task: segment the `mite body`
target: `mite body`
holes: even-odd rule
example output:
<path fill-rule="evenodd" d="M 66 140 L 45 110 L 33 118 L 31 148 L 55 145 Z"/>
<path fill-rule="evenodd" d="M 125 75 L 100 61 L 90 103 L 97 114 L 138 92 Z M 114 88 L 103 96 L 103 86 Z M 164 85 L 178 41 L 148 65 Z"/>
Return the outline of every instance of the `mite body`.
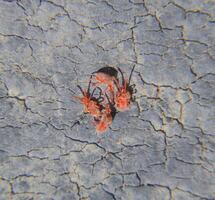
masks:
<path fill-rule="evenodd" d="M 108 107 L 106 107 L 103 111 L 99 119 L 97 119 L 96 124 L 96 132 L 98 133 L 102 133 L 106 132 L 109 127 L 111 124 L 113 120 L 110 108 Z"/>
<path fill-rule="evenodd" d="M 103 101 L 103 97 L 102 99 L 101 95 L 97 98 L 96 99 L 93 95 L 96 88 L 95 87 L 92 93 L 90 93 L 90 87 L 91 81 L 89 81 L 89 83 L 87 91 L 82 89 L 81 86 L 77 85 L 77 86 L 80 90 L 81 91 L 83 96 L 82 97 L 76 96 L 74 96 L 74 98 L 79 100 L 82 105 L 83 103 L 84 108 L 84 112 L 89 114 L 94 117 L 99 117 L 101 114 L 101 110 L 102 112 L 103 107 L 101 103 Z"/>
<path fill-rule="evenodd" d="M 114 93 L 114 82 L 118 82 L 118 76 L 117 78 L 118 72 L 115 68 L 111 67 L 104 67 L 100 69 L 95 72 L 92 73 L 92 76 L 96 82 L 92 84 L 95 86 L 100 85 L 98 86 L 102 85 L 106 85 L 108 87 L 102 92 L 105 93 L 107 89 L 109 92 Z"/>
<path fill-rule="evenodd" d="M 134 70 L 134 65 L 130 74 L 129 79 L 125 79 L 123 73 L 119 67 L 118 69 L 121 74 L 122 78 L 121 86 L 119 83 L 115 82 L 115 83 L 117 87 L 117 91 L 116 93 L 114 103 L 115 101 L 115 106 L 117 110 L 122 112 L 128 110 L 130 107 L 132 100 L 133 102 L 133 98 L 132 96 L 134 92 L 134 90 L 133 86 L 136 86 L 134 85 L 130 85 L 131 76 Z"/>
<path fill-rule="evenodd" d="M 99 133 L 104 133 L 109 127 L 111 125 L 116 114 L 116 110 L 112 103 L 112 101 L 111 103 L 107 95 L 108 94 L 105 94 L 108 101 L 108 104 L 105 105 L 101 115 L 99 118 L 95 119 L 96 125 L 96 132 Z"/>

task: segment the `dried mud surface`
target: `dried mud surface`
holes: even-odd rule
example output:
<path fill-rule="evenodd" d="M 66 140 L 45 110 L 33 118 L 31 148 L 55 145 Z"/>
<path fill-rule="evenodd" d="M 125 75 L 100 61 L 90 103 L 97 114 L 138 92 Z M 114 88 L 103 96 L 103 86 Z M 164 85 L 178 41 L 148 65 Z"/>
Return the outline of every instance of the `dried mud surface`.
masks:
<path fill-rule="evenodd" d="M 0 200 L 131 200 L 215 200 L 215 0 L 65 0 L 0 0 L 0 196 Z M 71 96 L 79 93 L 76 84 L 85 85 L 90 73 L 106 65 L 120 67 L 128 75 L 134 63 L 136 65 L 132 80 L 137 89 L 136 100 L 129 111 L 117 115 L 109 131 L 102 135 L 96 134 L 89 117 L 83 114 L 81 105 L 72 100 Z"/>

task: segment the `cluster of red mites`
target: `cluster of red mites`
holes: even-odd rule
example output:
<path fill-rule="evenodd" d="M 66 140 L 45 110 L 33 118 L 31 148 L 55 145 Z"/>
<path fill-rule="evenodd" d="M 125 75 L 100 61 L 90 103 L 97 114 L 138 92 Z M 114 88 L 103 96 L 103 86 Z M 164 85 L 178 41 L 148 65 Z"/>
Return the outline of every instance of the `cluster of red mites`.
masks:
<path fill-rule="evenodd" d="M 119 68 L 116 69 L 112 67 L 104 67 L 95 72 L 93 72 L 90 78 L 87 90 L 85 89 L 83 90 L 78 84 L 78 87 L 82 93 L 83 97 L 75 96 L 73 97 L 78 100 L 83 104 L 84 108 L 84 112 L 90 114 L 93 118 L 97 133 L 102 133 L 106 131 L 111 124 L 117 112 L 121 112 L 125 111 L 129 109 L 132 101 L 133 101 L 134 85 L 130 85 L 131 76 L 135 66 L 134 66 L 128 79 L 124 77 L 122 70 Z M 118 76 L 119 71 L 123 79 L 119 82 Z M 94 94 L 98 88 L 99 95 Z M 91 93 L 90 89 L 92 83 L 93 89 Z"/>

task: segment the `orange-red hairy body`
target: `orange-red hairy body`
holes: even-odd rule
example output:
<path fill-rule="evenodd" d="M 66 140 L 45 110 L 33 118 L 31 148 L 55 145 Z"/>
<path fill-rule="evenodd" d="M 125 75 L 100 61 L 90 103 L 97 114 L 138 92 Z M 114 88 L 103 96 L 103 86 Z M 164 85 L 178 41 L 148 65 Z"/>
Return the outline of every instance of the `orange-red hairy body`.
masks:
<path fill-rule="evenodd" d="M 123 90 L 121 91 L 116 94 L 115 101 L 115 106 L 117 110 L 123 112 L 121 111 L 125 111 L 129 109 L 130 108 L 131 100 L 131 95 L 129 91 Z"/>
<path fill-rule="evenodd" d="M 112 119 L 111 109 L 108 107 L 106 107 L 99 120 L 97 124 L 96 125 L 96 132 L 99 133 L 105 133 L 103 132 L 107 131 L 108 127 L 111 125 L 113 118 Z"/>
<path fill-rule="evenodd" d="M 95 74 L 94 77 L 96 81 L 96 83 L 94 84 L 100 85 L 102 84 L 107 85 L 107 89 L 111 92 L 114 92 L 114 81 L 117 81 L 115 77 L 113 76 L 111 76 L 107 74 L 100 72 L 99 72 Z"/>
<path fill-rule="evenodd" d="M 78 97 L 75 96 L 76 100 L 77 99 L 83 104 L 84 108 L 84 112 L 88 113 L 92 116 L 95 117 L 99 117 L 101 114 L 101 105 L 95 100 L 90 99 L 88 96 Z"/>
<path fill-rule="evenodd" d="M 115 106 L 117 110 L 122 112 L 128 110 L 130 107 L 132 99 L 132 95 L 128 88 L 128 82 L 126 79 L 124 85 L 120 87 L 121 86 L 117 86 L 119 87 L 117 94 L 116 92 L 115 101 Z"/>

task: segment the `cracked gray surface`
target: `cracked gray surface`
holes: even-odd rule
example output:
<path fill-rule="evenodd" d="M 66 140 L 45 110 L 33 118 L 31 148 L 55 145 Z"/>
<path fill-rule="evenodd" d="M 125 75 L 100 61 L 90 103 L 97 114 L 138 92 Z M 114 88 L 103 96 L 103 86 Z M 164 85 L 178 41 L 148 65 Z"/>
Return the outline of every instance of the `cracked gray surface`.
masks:
<path fill-rule="evenodd" d="M 68 200 L 113 200 L 169 200 L 215 200 L 215 2 L 211 0 L 69 0 L 0 0 L 0 149 L 0 200 L 43 200 Z M 137 87 L 136 101 L 129 112 L 118 113 L 109 131 L 102 135 L 97 135 L 89 118 L 82 113 L 82 106 L 70 99 L 73 94 L 78 92 L 76 87 L 77 83 L 84 85 L 90 73 L 106 65 L 121 67 L 127 74 L 135 63 L 136 67 L 132 80 Z"/>

